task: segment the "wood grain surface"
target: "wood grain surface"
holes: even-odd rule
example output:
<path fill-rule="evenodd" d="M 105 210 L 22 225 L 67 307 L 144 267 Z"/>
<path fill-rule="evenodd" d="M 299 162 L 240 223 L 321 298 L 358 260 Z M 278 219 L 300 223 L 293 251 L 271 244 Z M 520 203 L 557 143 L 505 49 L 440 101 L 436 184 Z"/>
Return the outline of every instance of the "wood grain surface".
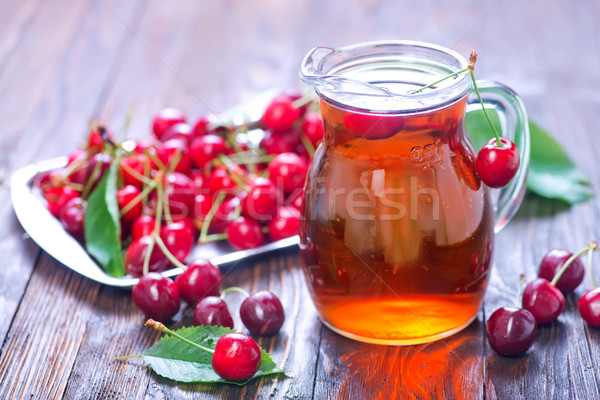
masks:
<path fill-rule="evenodd" d="M 546 250 L 556 247 L 574 250 L 599 237 L 600 207 L 597 199 L 571 207 L 529 194 L 514 220 L 497 237 L 495 263 L 484 305 L 476 320 L 467 329 L 443 341 L 411 347 L 372 346 L 343 338 L 320 324 L 303 282 L 297 249 L 239 263 L 225 274 L 225 286 L 237 285 L 250 290 L 268 288 L 281 297 L 287 319 L 280 334 L 258 340 L 287 373 L 258 380 L 244 386 L 173 383 L 152 373 L 140 360 L 117 362 L 114 357 L 144 352 L 160 335 L 142 327 L 143 318 L 130 299 L 130 292 L 99 285 L 65 268 L 26 238 L 11 208 L 8 184 L 12 172 L 24 165 L 68 153 L 85 137 L 89 119 L 101 120 L 118 130 L 131 103 L 137 106 L 129 133 L 134 137 L 148 136 L 151 114 L 168 105 L 183 108 L 192 119 L 204 113 L 224 111 L 266 89 L 301 86 L 297 74 L 301 58 L 314 45 L 336 46 L 372 40 L 407 39 L 438 43 L 466 55 L 474 47 L 480 55 L 476 76 L 502 81 L 522 95 L 531 117 L 552 133 L 596 186 L 600 186 L 598 128 L 600 124 L 600 3 L 596 1 L 445 0 L 437 2 L 353 1 L 151 1 L 84 0 L 80 1 L 0 0 L 0 203 L 0 303 L 0 399 L 70 399 L 435 399 L 600 398 L 600 331 L 586 326 L 577 313 L 577 300 L 591 285 L 588 279 L 568 298 L 565 311 L 556 323 L 540 329 L 532 350 L 520 358 L 497 357 L 485 340 L 485 320 L 497 307 L 514 304 L 520 272 L 532 279 Z M 173 326 L 191 325 L 191 310 L 183 307 Z M 231 296 L 232 308 L 242 300 Z"/>

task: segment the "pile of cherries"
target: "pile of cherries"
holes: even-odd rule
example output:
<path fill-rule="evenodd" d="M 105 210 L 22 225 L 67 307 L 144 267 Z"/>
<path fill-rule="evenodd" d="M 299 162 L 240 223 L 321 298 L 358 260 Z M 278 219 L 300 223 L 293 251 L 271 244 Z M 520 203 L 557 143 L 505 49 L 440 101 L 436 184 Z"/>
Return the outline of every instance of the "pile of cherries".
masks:
<path fill-rule="evenodd" d="M 537 331 L 537 325 L 545 325 L 554 322 L 563 311 L 565 304 L 565 295 L 575 290 L 582 283 L 585 273 L 585 268 L 579 257 L 587 252 L 590 277 L 594 288 L 580 298 L 578 308 L 581 316 L 591 327 L 600 327 L 600 288 L 596 287 L 592 274 L 591 255 L 598 247 L 596 242 L 592 242 L 583 249 L 575 254 L 559 249 L 550 250 L 542 260 L 538 272 L 538 278 L 526 285 L 522 295 L 520 307 L 503 307 L 495 311 L 487 321 L 486 328 L 488 342 L 494 351 L 501 355 L 510 356 L 520 355 L 527 351 L 534 342 Z M 520 281 L 524 282 L 523 274 Z"/>
<path fill-rule="evenodd" d="M 193 316 L 195 326 L 220 326 L 233 328 L 234 324 L 232 317 L 224 298 L 229 292 L 237 291 L 246 297 L 240 308 L 240 316 L 244 326 L 254 335 L 272 335 L 279 331 L 285 319 L 283 307 L 277 296 L 270 291 L 264 290 L 249 294 L 239 287 L 229 288 L 221 292 L 222 275 L 219 269 L 206 259 L 198 259 L 188 264 L 186 270 L 173 281 L 159 273 L 151 272 L 141 277 L 132 292 L 133 301 L 150 320 L 146 323 L 179 339 L 179 336 L 166 328 L 163 324 L 152 320 L 167 321 L 174 317 L 180 308 L 180 297 L 194 307 Z M 212 365 L 216 373 L 223 378 L 232 381 L 243 381 L 249 379 L 257 372 L 263 357 L 257 343 L 249 336 L 235 332 L 225 334 L 219 339 L 214 350 L 198 345 L 194 345 L 204 351 L 213 352 Z"/>
<path fill-rule="evenodd" d="M 84 218 L 88 198 L 114 160 L 119 162 L 117 199 L 121 221 L 121 237 L 126 250 L 125 269 L 132 277 L 139 277 L 148 272 L 161 272 L 173 265 L 181 267 L 195 244 L 226 239 L 235 250 L 250 249 L 265 244 L 268 239 L 275 241 L 296 235 L 298 231 L 303 186 L 311 156 L 323 135 L 323 124 L 319 113 L 308 111 L 306 105 L 295 105 L 302 100 L 299 95 L 283 93 L 273 98 L 265 110 L 261 120 L 252 127 L 263 130 L 263 138 L 257 147 L 244 134 L 248 127 L 224 126 L 214 115 L 203 116 L 190 125 L 182 111 L 170 108 L 160 111 L 152 121 L 153 137 L 137 141 L 128 147 L 115 141 L 113 134 L 101 126 L 92 126 L 85 147 L 69 154 L 67 166 L 38 176 L 37 181 L 51 213 L 60 220 L 65 230 L 78 240 L 84 240 Z"/>

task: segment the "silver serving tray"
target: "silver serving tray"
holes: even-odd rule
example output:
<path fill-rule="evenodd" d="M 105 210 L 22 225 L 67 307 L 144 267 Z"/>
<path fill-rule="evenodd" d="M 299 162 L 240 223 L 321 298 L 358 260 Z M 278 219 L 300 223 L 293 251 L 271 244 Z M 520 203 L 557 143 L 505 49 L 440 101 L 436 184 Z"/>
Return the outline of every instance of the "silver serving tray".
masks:
<path fill-rule="evenodd" d="M 133 278 L 128 275 L 122 278 L 111 277 L 95 262 L 91 258 L 79 242 L 66 232 L 59 221 L 47 210 L 45 202 L 38 189 L 33 186 L 33 180 L 37 174 L 65 166 L 67 162 L 67 157 L 60 157 L 20 168 L 13 174 L 10 185 L 11 198 L 16 215 L 27 234 L 47 253 L 66 266 L 76 272 L 93 280 L 106 285 L 126 288 L 131 287 L 138 282 L 138 278 Z M 209 258 L 214 265 L 222 266 L 267 253 L 298 245 L 298 236 L 288 238 L 249 250 L 241 251 L 235 251 L 225 242 L 215 242 L 195 246 L 188 259 L 201 258 Z M 178 268 L 174 268 L 163 273 L 163 275 L 170 277 L 180 274 L 182 270 Z"/>
<path fill-rule="evenodd" d="M 46 203 L 38 189 L 33 184 L 34 179 L 38 174 L 63 167 L 67 164 L 67 157 L 60 157 L 19 168 L 12 176 L 10 185 L 11 199 L 17 218 L 28 235 L 47 253 L 70 269 L 97 282 L 114 287 L 129 288 L 135 285 L 139 279 L 128 275 L 121 278 L 116 278 L 109 275 L 90 257 L 80 243 L 68 234 L 63 228 L 61 224 L 46 208 Z M 296 246 L 299 240 L 298 236 L 288 238 L 245 251 L 234 251 L 225 241 L 209 243 L 195 246 L 187 260 L 207 257 L 214 265 L 224 266 L 239 262 L 246 259 L 278 250 Z M 258 98 L 253 99 L 250 106 L 241 106 L 228 112 L 227 119 L 237 124 L 243 124 L 257 119 L 257 113 L 266 106 L 266 101 L 272 96 L 274 92 L 266 92 Z M 179 268 L 174 268 L 162 273 L 168 277 L 176 276 L 183 271 Z M 249 133 L 249 140 L 261 140 Z"/>

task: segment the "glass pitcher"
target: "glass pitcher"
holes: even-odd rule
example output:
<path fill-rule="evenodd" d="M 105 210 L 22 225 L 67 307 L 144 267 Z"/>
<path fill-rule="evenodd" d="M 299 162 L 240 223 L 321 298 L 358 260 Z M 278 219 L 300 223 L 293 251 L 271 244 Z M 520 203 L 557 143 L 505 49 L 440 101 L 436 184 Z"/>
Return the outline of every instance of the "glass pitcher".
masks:
<path fill-rule="evenodd" d="M 497 110 L 504 136 L 514 141 L 520 150 L 521 162 L 517 175 L 506 188 L 491 191 L 482 183 L 475 170 L 476 153 L 464 128 L 465 112 L 481 108 L 475 95 L 471 94 L 472 82 L 468 73 L 458 75 L 416 94 L 410 92 L 467 66 L 467 60 L 451 50 L 430 44 L 405 41 L 391 41 L 360 44 L 336 49 L 318 47 L 311 50 L 304 59 L 300 74 L 303 80 L 314 87 L 319 96 L 324 125 L 324 137 L 316 151 L 306 181 L 300 233 L 301 263 L 310 294 L 323 323 L 344 336 L 365 342 L 401 345 L 421 343 L 440 339 L 464 329 L 474 319 L 481 305 L 488 281 L 495 235 L 512 217 L 523 199 L 529 160 L 529 136 L 526 112 L 520 99 L 512 90 L 498 83 L 477 82 L 487 108 Z"/>

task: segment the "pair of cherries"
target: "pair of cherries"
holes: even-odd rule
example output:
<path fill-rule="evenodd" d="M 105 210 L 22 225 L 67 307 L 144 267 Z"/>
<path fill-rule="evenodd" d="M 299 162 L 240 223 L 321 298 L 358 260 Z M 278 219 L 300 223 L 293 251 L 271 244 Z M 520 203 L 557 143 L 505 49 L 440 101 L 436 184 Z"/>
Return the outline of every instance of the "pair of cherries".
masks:
<path fill-rule="evenodd" d="M 232 287 L 223 291 L 220 296 L 208 296 L 199 301 L 194 308 L 194 325 L 215 325 L 227 327 L 233 329 L 234 323 L 230 312 L 224 298 L 227 293 L 234 291 L 241 293 L 246 297 L 240 307 L 240 317 L 244 325 L 252 334 L 259 335 L 269 335 L 277 333 L 283 324 L 285 318 L 283 308 L 280 301 L 277 296 L 268 290 L 263 290 L 250 294 L 246 293 L 242 288 Z"/>
<path fill-rule="evenodd" d="M 233 328 L 233 320 L 224 299 L 225 295 L 233 291 L 241 293 L 246 297 L 240 308 L 240 316 L 247 329 L 252 333 L 258 335 L 270 335 L 278 332 L 283 324 L 285 317 L 282 305 L 277 296 L 270 291 L 263 290 L 250 294 L 246 293 L 243 289 L 235 287 L 226 289 L 221 294 L 222 275 L 219 269 L 206 259 L 198 259 L 188 264 L 186 270 L 173 281 L 169 278 L 165 277 L 158 273 L 152 272 L 142 276 L 132 291 L 132 297 L 134 302 L 147 317 L 162 321 L 171 320 L 179 311 L 181 298 L 190 305 L 194 305 L 194 325 L 215 325 Z"/>
<path fill-rule="evenodd" d="M 591 252 L 597 249 L 597 244 L 593 241 L 576 255 L 564 250 L 556 249 L 549 251 L 541 262 L 538 273 L 538 278 L 528 284 L 524 289 L 521 301 L 523 307 L 503 307 L 495 311 L 488 320 L 486 326 L 487 337 L 490 345 L 499 355 L 513 356 L 522 354 L 528 350 L 534 342 L 537 331 L 537 325 L 544 325 L 554 322 L 564 309 L 565 303 L 564 295 L 573 291 L 582 283 L 585 273 L 584 265 L 578 258 L 585 253 L 589 254 L 591 280 L 595 286 L 591 272 Z M 589 325 L 595 327 L 600 327 L 600 288 L 594 288 L 581 297 L 578 306 L 580 314 Z M 520 281 L 524 281 L 523 274 Z"/>

